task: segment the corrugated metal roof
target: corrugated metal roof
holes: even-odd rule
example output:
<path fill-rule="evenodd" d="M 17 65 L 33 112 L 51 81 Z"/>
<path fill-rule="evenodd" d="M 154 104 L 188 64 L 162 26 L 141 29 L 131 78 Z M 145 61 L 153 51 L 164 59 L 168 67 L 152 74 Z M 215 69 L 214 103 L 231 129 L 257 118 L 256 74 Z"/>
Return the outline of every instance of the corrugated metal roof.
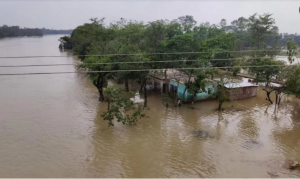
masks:
<path fill-rule="evenodd" d="M 242 78 L 241 80 L 233 79 L 227 79 L 225 78 L 224 80 L 226 84 L 224 86 L 227 88 L 234 88 L 249 87 L 256 87 L 259 86 L 251 82 L 249 82 L 249 78 Z M 220 78 L 216 79 L 213 80 L 221 81 L 220 80 Z"/>

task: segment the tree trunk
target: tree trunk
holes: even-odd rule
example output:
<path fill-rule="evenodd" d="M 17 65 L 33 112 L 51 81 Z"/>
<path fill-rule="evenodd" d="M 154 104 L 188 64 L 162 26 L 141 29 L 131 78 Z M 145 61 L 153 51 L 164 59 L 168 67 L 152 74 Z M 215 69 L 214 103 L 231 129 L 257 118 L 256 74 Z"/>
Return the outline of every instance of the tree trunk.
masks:
<path fill-rule="evenodd" d="M 102 101 L 103 102 L 105 98 L 104 96 L 102 86 L 101 89 L 98 89 L 99 93 L 99 101 Z"/>
<path fill-rule="evenodd" d="M 110 108 L 110 99 L 108 99 L 107 101 L 108 107 L 107 105 L 107 110 L 111 109 Z"/>
<path fill-rule="evenodd" d="M 128 93 L 129 90 L 128 79 L 129 78 L 125 77 L 125 89 Z"/>
<path fill-rule="evenodd" d="M 273 104 L 272 99 L 271 101 L 270 95 L 273 90 L 267 91 L 269 90 L 263 89 L 266 93 L 267 97 L 266 100 L 270 102 L 272 104 Z"/>
<path fill-rule="evenodd" d="M 194 104 L 194 102 L 197 96 L 197 93 L 193 95 L 191 103 Z"/>
<path fill-rule="evenodd" d="M 168 87 L 169 85 L 167 77 L 167 71 L 166 69 L 164 73 L 165 77 L 165 83 L 166 87 L 165 85 L 166 89 L 167 90 L 165 90 L 167 95 L 168 93 L 169 95 L 169 88 Z"/>
<path fill-rule="evenodd" d="M 279 105 L 281 102 L 281 98 L 282 100 L 283 94 L 282 96 L 280 91 L 275 91 L 276 97 L 276 105 L 280 106 Z"/>
<path fill-rule="evenodd" d="M 259 75 L 257 74 L 256 73 L 256 78 L 257 82 L 256 80 L 256 85 L 258 85 L 258 79 Z"/>
<path fill-rule="evenodd" d="M 96 84 L 99 94 L 99 101 L 104 101 L 103 86 L 104 81 L 103 83 L 104 80 L 102 74 L 98 74 L 97 84 Z"/>
<path fill-rule="evenodd" d="M 182 95 L 181 101 L 183 101 L 185 94 L 187 90 L 186 86 L 185 88 Z M 191 79 L 192 73 L 192 71 L 189 76 L 187 84 L 188 82 L 189 84 Z"/>
<path fill-rule="evenodd" d="M 178 93 L 179 85 L 179 81 L 177 81 L 177 84 L 176 91 L 174 99 L 175 99 L 175 103 L 174 104 L 176 108 L 178 104 Z"/>
<path fill-rule="evenodd" d="M 222 106 L 223 102 L 219 101 L 218 111 L 219 109 L 219 112 L 222 108 Z"/>
<path fill-rule="evenodd" d="M 164 73 L 165 79 L 165 87 L 166 89 L 165 90 L 168 97 L 170 96 L 168 96 L 169 94 L 169 85 L 167 81 L 167 71 L 166 69 Z M 168 101 L 167 100 L 166 107 L 168 107 L 169 103 L 168 105 Z"/>
<path fill-rule="evenodd" d="M 275 101 L 276 106 L 278 104 L 278 100 L 280 99 L 278 99 L 279 95 L 278 97 L 279 94 L 276 90 L 275 93 L 275 98 L 276 96 Z"/>
<path fill-rule="evenodd" d="M 142 94 L 143 90 L 143 79 L 140 78 L 140 86 L 139 93 Z"/>
<path fill-rule="evenodd" d="M 144 82 L 144 107 L 147 107 L 147 93 L 146 82 Z"/>
<path fill-rule="evenodd" d="M 281 98 L 282 100 L 283 95 L 280 95 L 279 98 L 278 103 L 278 107 L 281 102 Z"/>

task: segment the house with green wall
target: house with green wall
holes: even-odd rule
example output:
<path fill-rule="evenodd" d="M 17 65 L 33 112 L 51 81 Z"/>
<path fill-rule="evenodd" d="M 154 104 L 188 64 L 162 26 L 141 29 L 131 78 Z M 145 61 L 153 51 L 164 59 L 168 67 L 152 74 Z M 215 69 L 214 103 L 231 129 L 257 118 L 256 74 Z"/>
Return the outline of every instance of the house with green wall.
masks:
<path fill-rule="evenodd" d="M 198 93 L 196 97 L 195 101 L 199 101 L 203 100 L 214 99 L 214 95 L 217 91 L 217 86 L 215 82 L 211 81 L 211 82 L 206 84 L 206 92 Z M 169 82 L 170 88 L 170 92 L 173 93 L 177 93 L 179 99 L 181 99 L 183 94 L 186 87 L 183 83 L 184 82 L 178 82 L 174 80 L 170 80 L 170 84 Z M 183 102 L 187 102 L 191 100 L 192 98 L 192 94 L 189 93 L 187 89 L 186 91 L 183 100 Z M 176 91 L 177 89 L 177 85 L 178 87 L 178 91 Z M 210 91 L 210 93 L 207 92 Z"/>

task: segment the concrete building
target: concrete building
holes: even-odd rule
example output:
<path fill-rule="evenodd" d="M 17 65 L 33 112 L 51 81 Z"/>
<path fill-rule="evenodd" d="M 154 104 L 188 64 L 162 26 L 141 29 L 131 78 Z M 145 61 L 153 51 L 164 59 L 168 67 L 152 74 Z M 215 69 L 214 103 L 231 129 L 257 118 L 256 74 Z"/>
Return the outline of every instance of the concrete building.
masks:
<path fill-rule="evenodd" d="M 214 98 L 214 93 L 215 93 L 217 89 L 215 84 L 211 81 L 211 83 L 207 83 L 206 86 L 206 92 L 198 93 L 196 97 L 195 101 L 199 101 L 203 100 L 212 99 Z M 177 93 L 179 99 L 181 99 L 183 94 L 186 87 L 183 81 L 180 81 L 178 82 L 174 80 L 170 80 L 170 92 L 173 93 Z M 183 102 L 186 102 L 191 101 L 192 97 L 192 94 L 189 93 L 187 89 L 186 91 L 183 100 Z M 178 91 L 176 91 L 177 89 L 177 84 L 178 86 Z M 209 94 L 208 92 L 209 90 L 210 92 Z M 193 81 L 193 80 L 194 79 L 190 80 Z"/>
<path fill-rule="evenodd" d="M 232 100 L 239 100 L 257 96 L 257 91 L 258 85 L 255 84 L 250 81 L 253 81 L 249 78 L 242 78 L 241 80 L 235 79 L 229 81 L 228 80 L 224 86 L 228 89 L 229 89 L 228 95 L 231 101 Z M 218 81 L 221 79 L 214 79 Z M 225 81 L 228 79 L 224 79 Z"/>

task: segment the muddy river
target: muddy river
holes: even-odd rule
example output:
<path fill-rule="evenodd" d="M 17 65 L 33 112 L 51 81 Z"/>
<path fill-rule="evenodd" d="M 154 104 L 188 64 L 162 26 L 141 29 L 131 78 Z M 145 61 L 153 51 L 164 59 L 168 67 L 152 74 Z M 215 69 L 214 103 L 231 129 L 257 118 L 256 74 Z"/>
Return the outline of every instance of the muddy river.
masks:
<path fill-rule="evenodd" d="M 177 108 L 173 107 L 165 108 L 162 103 L 159 93 L 150 92 L 148 99 L 148 105 L 151 110 L 146 111 L 149 118 L 143 119 L 135 126 L 125 126 L 117 123 L 114 127 L 108 127 L 107 122 L 102 120 L 100 116 L 106 108 L 106 103 L 99 103 L 97 91 L 89 80 L 83 74 L 57 74 L 53 75 L 0 76 L 0 177 L 271 177 L 268 173 L 272 172 L 281 177 L 300 177 L 300 172 L 283 169 L 281 165 L 285 159 L 300 160 L 300 102 L 292 97 L 286 97 L 279 109 L 275 110 L 265 99 L 264 91 L 259 90 L 257 97 L 225 104 L 226 110 L 220 113 L 216 111 L 217 105 L 216 101 L 206 101 L 189 104 Z M 59 36 L 47 36 L 38 38 L 16 38 L 0 40 L 0 56 L 55 55 L 63 55 L 58 58 L 40 58 L 0 59 L 0 65 L 77 63 L 76 59 L 68 52 L 61 52 L 57 49 Z M 0 73 L 55 72 L 76 70 L 74 66 L 55 66 L 51 67 L 0 68 Z"/>

